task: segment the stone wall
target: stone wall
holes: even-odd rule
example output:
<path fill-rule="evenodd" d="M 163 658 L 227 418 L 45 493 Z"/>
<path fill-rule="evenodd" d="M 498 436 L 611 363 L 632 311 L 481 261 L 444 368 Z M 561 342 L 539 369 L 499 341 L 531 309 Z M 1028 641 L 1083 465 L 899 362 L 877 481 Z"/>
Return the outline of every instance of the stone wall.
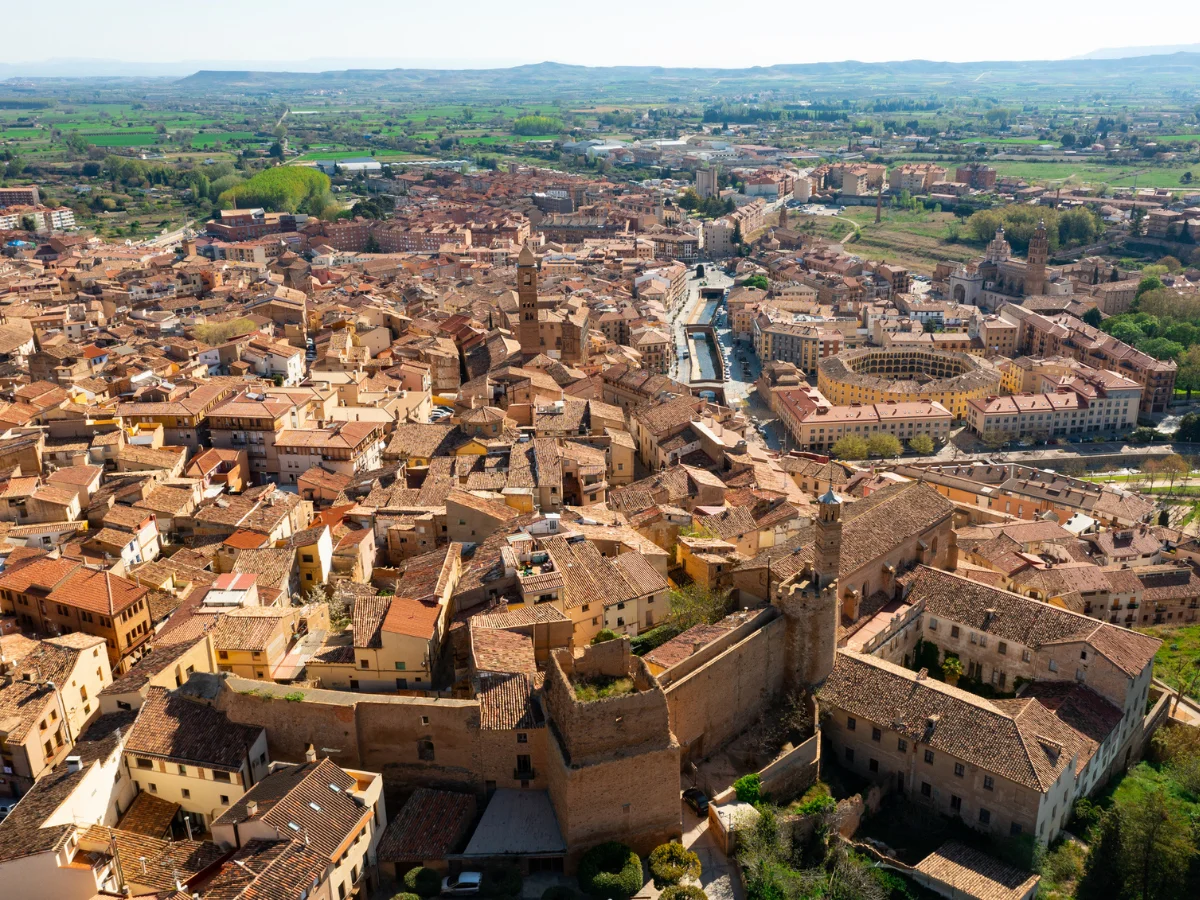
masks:
<path fill-rule="evenodd" d="M 546 674 L 545 693 L 549 716 L 569 764 L 575 766 L 610 756 L 633 755 L 644 749 L 666 746 L 672 742 L 665 695 L 641 659 L 630 655 L 628 640 L 623 638 L 588 647 L 578 659 L 565 650 L 553 651 Z M 572 681 L 599 676 L 614 677 L 628 676 L 633 679 L 637 692 L 584 703 L 577 701 Z"/>
<path fill-rule="evenodd" d="M 690 673 L 670 684 L 666 693 L 671 729 L 681 747 L 681 756 L 690 761 L 704 758 L 715 752 L 755 722 L 784 688 L 785 664 L 785 619 L 776 617 L 745 638 Z"/>

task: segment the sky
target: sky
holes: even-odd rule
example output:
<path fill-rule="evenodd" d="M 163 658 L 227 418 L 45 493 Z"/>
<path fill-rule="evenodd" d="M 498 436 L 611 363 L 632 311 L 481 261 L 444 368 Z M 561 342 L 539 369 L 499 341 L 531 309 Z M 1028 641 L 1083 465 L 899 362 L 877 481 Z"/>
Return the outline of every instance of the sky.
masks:
<path fill-rule="evenodd" d="M 171 75 L 201 67 L 300 70 L 389 66 L 475 68 L 549 61 L 584 65 L 745 66 L 846 60 L 881 61 L 913 58 L 952 61 L 1064 58 L 1107 47 L 1200 41 L 1200 23 L 1193 0 L 1157 0 L 1153 14 L 1140 23 L 1128 3 L 1111 0 L 1009 0 L 999 5 L 928 0 L 907 4 L 878 0 L 820 6 L 780 0 L 759 0 L 748 7 L 715 0 L 649 0 L 641 3 L 607 4 L 537 0 L 507 4 L 489 0 L 347 0 L 205 0 L 201 3 L 148 4 L 142 0 L 57 0 L 49 17 L 44 3 L 5 3 L 4 31 L 30 38 L 6 42 L 0 74 L 74 74 L 69 59 L 124 61 L 127 70 L 152 68 Z"/>

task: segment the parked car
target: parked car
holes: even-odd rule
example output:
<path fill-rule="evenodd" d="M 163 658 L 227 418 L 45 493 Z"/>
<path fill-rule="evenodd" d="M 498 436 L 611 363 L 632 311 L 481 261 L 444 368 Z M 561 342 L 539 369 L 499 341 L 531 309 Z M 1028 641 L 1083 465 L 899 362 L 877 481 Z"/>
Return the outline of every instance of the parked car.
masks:
<path fill-rule="evenodd" d="M 442 896 L 465 896 L 476 895 L 480 892 L 482 873 L 466 871 L 451 877 L 443 878 L 441 892 Z"/>
<path fill-rule="evenodd" d="M 686 789 L 683 793 L 683 798 L 686 803 L 697 815 L 702 817 L 707 815 L 709 804 L 709 800 L 701 790 L 695 787 Z"/>

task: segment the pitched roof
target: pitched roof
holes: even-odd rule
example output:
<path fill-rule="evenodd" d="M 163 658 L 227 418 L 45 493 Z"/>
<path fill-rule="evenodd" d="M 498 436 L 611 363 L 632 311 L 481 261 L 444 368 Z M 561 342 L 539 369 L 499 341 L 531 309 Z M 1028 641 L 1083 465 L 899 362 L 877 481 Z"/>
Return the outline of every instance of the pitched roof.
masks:
<path fill-rule="evenodd" d="M 1158 639 L 1045 603 L 939 570 L 921 566 L 913 580 L 908 599 L 913 604 L 923 602 L 928 615 L 948 620 L 996 637 L 1033 648 L 1060 643 L 1085 642 L 1129 676 L 1137 676 L 1149 665 L 1161 643 Z"/>
<path fill-rule="evenodd" d="M 278 766 L 214 821 L 213 825 L 230 825 L 251 820 L 261 821 L 275 828 L 279 834 L 292 836 L 298 840 L 306 840 L 311 849 L 331 859 L 342 845 L 372 813 L 371 809 L 360 804 L 352 792 L 357 788 L 357 780 L 327 758 L 313 763 Z M 252 801 L 257 803 L 257 813 L 251 818 L 246 805 Z"/>
<path fill-rule="evenodd" d="M 222 713 L 207 705 L 170 692 L 161 687 L 150 687 L 127 741 L 126 750 L 133 753 L 188 762 L 226 771 L 237 771 L 245 761 L 251 747 L 265 729 L 233 723 Z"/>
<path fill-rule="evenodd" d="M 426 860 L 441 860 L 455 850 L 475 816 L 476 804 L 475 797 L 470 794 L 426 788 L 417 788 L 381 836 L 377 851 L 380 861 L 421 863 Z"/>

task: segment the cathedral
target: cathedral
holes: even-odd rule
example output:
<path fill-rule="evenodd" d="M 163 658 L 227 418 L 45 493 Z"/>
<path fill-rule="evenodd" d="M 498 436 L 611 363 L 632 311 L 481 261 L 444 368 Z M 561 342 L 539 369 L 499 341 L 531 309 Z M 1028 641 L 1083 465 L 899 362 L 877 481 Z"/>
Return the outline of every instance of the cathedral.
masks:
<path fill-rule="evenodd" d="M 1026 297 L 1048 294 L 1070 293 L 1070 282 L 1059 282 L 1057 273 L 1048 272 L 1049 241 L 1044 221 L 1040 221 L 1030 241 L 1025 261 L 1013 258 L 1011 247 L 1005 236 L 1003 226 L 998 228 L 983 257 L 971 263 L 957 267 L 948 279 L 949 298 L 956 302 L 994 310 L 1007 303 L 1020 303 Z"/>
<path fill-rule="evenodd" d="M 540 353 L 569 365 L 585 365 L 588 359 L 589 311 L 586 306 L 559 303 L 563 298 L 546 298 L 544 302 L 539 301 L 537 260 L 530 247 L 525 244 L 518 258 L 517 273 L 518 325 L 517 334 L 522 354 L 530 358 Z"/>

